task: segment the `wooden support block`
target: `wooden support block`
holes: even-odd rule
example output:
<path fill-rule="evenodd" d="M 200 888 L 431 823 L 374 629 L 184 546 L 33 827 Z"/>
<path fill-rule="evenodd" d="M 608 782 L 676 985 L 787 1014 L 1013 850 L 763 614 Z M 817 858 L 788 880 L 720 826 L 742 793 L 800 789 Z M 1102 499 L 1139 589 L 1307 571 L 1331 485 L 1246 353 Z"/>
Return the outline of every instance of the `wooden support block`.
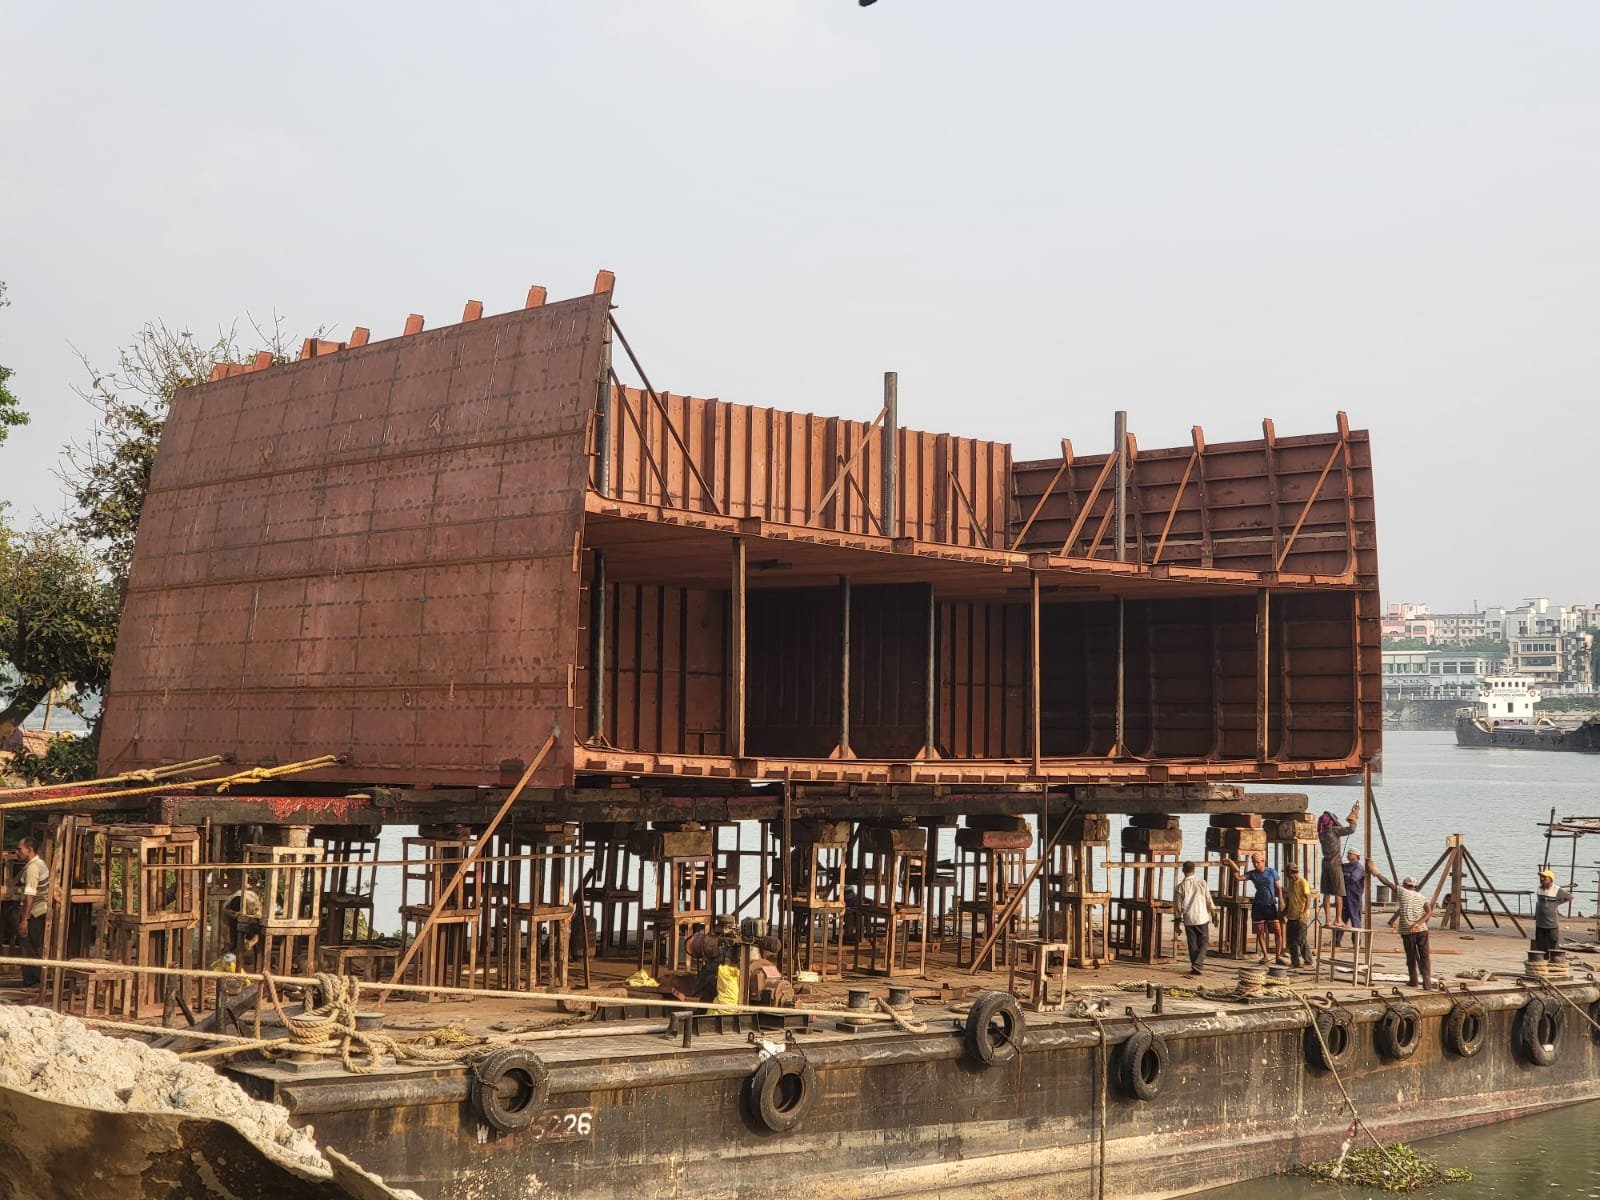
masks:
<path fill-rule="evenodd" d="M 1026 818 L 1001 814 L 972 814 L 966 817 L 966 828 L 973 830 L 1016 832 L 1027 832 L 1028 828 Z"/>
<path fill-rule="evenodd" d="M 1151 814 L 1134 814 L 1130 816 L 1128 824 L 1137 828 L 1159 830 L 1176 830 L 1180 828 L 1180 822 L 1178 816 L 1170 815 L 1149 813 Z"/>
<path fill-rule="evenodd" d="M 1153 829 L 1134 826 L 1128 826 L 1122 830 L 1121 845 L 1123 852 L 1132 852 L 1174 854 L 1181 853 L 1182 843 L 1181 831 L 1176 829 Z"/>
<path fill-rule="evenodd" d="M 1222 852 L 1236 857 L 1240 855 L 1265 852 L 1267 843 L 1266 831 L 1258 829 L 1210 828 L 1206 831 L 1205 845 L 1208 852 Z"/>
<path fill-rule="evenodd" d="M 957 830 L 955 839 L 958 848 L 972 850 L 1026 850 L 1033 846 L 1033 836 L 1028 830 L 1012 831 L 967 828 Z"/>
<path fill-rule="evenodd" d="M 1264 820 L 1261 814 L 1253 813 L 1217 813 L 1211 815 L 1209 823 L 1212 828 L 1262 829 Z"/>
<path fill-rule="evenodd" d="M 1309 815 L 1298 817 L 1290 817 L 1278 818 L 1274 823 L 1271 831 L 1273 840 L 1283 842 L 1298 841 L 1313 842 L 1317 840 L 1316 829 L 1316 818 Z"/>
<path fill-rule="evenodd" d="M 1108 842 L 1110 837 L 1110 819 L 1107 814 L 1090 813 L 1077 815 L 1068 822 L 1065 833 L 1060 835 L 1060 840 L 1076 843 L 1087 842 Z M 1060 821 L 1056 822 L 1056 829 L 1060 829 Z"/>

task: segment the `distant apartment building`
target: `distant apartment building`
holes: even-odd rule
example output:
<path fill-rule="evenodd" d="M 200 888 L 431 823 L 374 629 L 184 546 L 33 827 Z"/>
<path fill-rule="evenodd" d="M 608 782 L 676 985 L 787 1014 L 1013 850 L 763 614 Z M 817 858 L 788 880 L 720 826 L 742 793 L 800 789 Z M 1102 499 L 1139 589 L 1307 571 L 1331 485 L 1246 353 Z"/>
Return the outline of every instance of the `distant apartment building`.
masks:
<path fill-rule="evenodd" d="M 1487 638 L 1487 621 L 1483 612 L 1465 613 L 1437 614 L 1433 616 L 1430 644 L 1445 646 L 1457 646 L 1470 644 Z"/>
<path fill-rule="evenodd" d="M 1533 678 L 1544 690 L 1584 690 L 1595 686 L 1591 629 L 1600 628 L 1600 604 L 1554 605 L 1548 597 L 1533 597 L 1517 607 L 1491 606 L 1472 613 L 1434 613 L 1426 603 L 1388 603 L 1381 627 L 1385 641 L 1416 640 L 1429 647 L 1428 651 L 1384 651 L 1385 695 L 1404 689 L 1407 695 L 1439 694 L 1435 685 L 1445 685 L 1445 694 L 1455 694 L 1462 679 L 1482 678 L 1486 674 L 1515 673 Z M 1444 648 L 1472 645 L 1488 641 L 1504 643 L 1505 657 L 1450 656 Z"/>
<path fill-rule="evenodd" d="M 1502 674 L 1507 660 L 1498 656 L 1438 650 L 1386 650 L 1382 652 L 1383 689 L 1385 700 L 1414 699 L 1454 699 L 1469 700 L 1475 698 L 1479 685 L 1487 678 Z"/>
<path fill-rule="evenodd" d="M 1507 640 L 1509 669 L 1512 673 L 1531 677 L 1546 691 L 1553 685 L 1570 685 L 1577 688 L 1591 688 L 1594 682 L 1592 667 L 1592 636 L 1585 632 L 1574 631 L 1565 633 L 1520 634 L 1512 636 Z"/>

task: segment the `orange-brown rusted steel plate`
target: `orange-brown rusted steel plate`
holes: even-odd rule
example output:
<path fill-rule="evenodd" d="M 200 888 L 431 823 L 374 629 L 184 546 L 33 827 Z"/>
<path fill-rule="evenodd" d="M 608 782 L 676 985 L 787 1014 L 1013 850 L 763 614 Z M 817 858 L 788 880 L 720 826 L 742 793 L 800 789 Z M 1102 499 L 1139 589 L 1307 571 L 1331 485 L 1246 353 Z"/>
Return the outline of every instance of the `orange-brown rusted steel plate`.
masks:
<path fill-rule="evenodd" d="M 245 763 L 294 761 L 331 753 L 349 756 L 345 767 L 316 777 L 378 782 L 495 782 L 505 760 L 529 759 L 556 720 L 570 730 L 572 664 L 576 661 L 580 589 L 577 552 L 587 474 L 585 438 L 601 371 L 609 292 L 415 334 L 239 375 L 178 393 L 171 408 L 142 518 L 102 733 L 102 768 L 111 772 L 226 751 Z M 571 739 L 564 736 L 539 780 L 556 783 L 571 775 Z"/>

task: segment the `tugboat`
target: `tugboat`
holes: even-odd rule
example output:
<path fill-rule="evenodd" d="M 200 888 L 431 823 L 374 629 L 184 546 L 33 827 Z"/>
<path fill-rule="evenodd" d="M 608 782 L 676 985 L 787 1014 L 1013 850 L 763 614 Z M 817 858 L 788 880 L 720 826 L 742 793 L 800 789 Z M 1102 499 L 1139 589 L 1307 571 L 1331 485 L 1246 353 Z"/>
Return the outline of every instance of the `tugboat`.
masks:
<path fill-rule="evenodd" d="M 1484 680 L 1479 689 L 1475 707 L 1458 710 L 1456 722 L 1456 737 L 1459 746 L 1600 753 L 1600 718 L 1591 718 L 1574 728 L 1565 728 L 1544 717 L 1535 715 L 1535 706 L 1541 697 L 1534 679 L 1524 676 L 1498 676 Z"/>

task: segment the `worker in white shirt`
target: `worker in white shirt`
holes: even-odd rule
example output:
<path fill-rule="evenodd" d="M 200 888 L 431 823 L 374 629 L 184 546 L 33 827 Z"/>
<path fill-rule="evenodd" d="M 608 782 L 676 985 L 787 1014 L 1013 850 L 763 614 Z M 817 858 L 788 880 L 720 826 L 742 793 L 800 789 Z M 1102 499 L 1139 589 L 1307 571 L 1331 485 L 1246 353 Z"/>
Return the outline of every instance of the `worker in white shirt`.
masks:
<path fill-rule="evenodd" d="M 48 910 L 50 874 L 47 864 L 38 854 L 36 841 L 30 837 L 24 837 L 19 840 L 18 857 L 24 865 L 22 878 L 25 913 L 25 939 L 29 955 L 34 958 L 43 958 L 45 917 Z M 24 986 L 39 986 L 42 976 L 40 968 L 23 968 L 22 979 Z"/>

